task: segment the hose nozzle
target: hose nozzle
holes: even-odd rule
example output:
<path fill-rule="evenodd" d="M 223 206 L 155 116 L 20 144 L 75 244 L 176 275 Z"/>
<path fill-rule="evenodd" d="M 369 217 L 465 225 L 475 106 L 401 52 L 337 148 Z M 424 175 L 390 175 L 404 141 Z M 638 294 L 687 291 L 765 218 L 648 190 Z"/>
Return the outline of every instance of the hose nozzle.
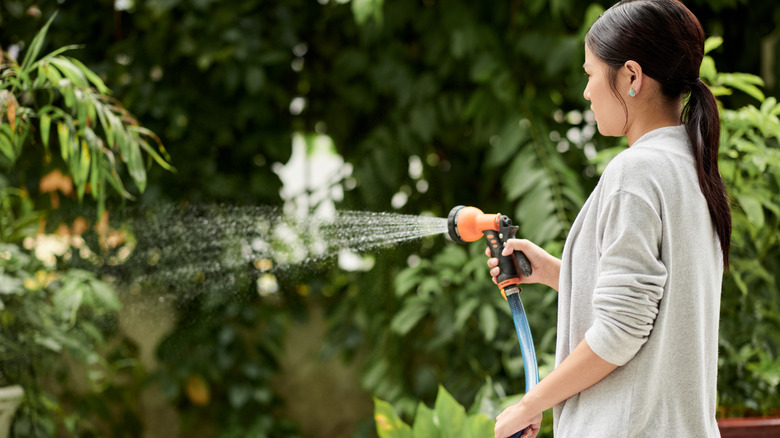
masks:
<path fill-rule="evenodd" d="M 488 230 L 499 231 L 500 225 L 500 214 L 485 214 L 479 209 L 474 207 L 456 206 L 450 212 L 448 216 L 448 226 L 449 236 L 454 242 L 459 243 L 473 242 L 484 236 L 483 231 Z"/>
<path fill-rule="evenodd" d="M 486 214 L 476 207 L 456 206 L 450 212 L 448 216 L 448 230 L 449 236 L 454 242 L 459 243 L 473 242 L 485 236 L 492 256 L 499 259 L 499 266 L 502 272 L 498 278 L 499 287 L 503 290 L 506 285 L 518 283 L 517 272 L 529 277 L 532 273 L 531 264 L 522 252 L 515 252 L 514 257 L 503 256 L 502 253 L 504 245 L 508 239 L 514 238 L 518 227 L 512 225 L 511 219 L 500 214 Z"/>

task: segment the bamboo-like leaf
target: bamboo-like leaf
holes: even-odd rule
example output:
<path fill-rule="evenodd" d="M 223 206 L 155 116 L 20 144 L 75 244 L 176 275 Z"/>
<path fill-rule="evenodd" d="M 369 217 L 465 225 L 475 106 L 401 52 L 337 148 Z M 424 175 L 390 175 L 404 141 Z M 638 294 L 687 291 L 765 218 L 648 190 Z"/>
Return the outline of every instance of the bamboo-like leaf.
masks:
<path fill-rule="evenodd" d="M 47 62 L 41 62 L 39 69 L 39 75 L 42 73 L 45 77 L 49 79 L 55 85 L 59 83 L 63 78 L 62 74 L 54 67 Z"/>
<path fill-rule="evenodd" d="M 13 143 L 9 135 L 10 127 L 7 125 L 0 125 L 0 151 L 13 163 L 17 158 L 14 152 L 14 148 Z"/>
<path fill-rule="evenodd" d="M 41 138 L 43 145 L 48 156 L 49 150 L 49 140 L 51 121 L 51 117 L 43 111 L 40 114 L 40 119 L 39 126 Z"/>
<path fill-rule="evenodd" d="M 78 157 L 77 166 L 74 170 L 74 178 L 77 182 L 78 196 L 79 201 L 83 200 L 83 196 L 85 192 L 88 174 L 90 169 L 91 154 L 90 149 L 86 141 L 82 139 L 81 144 L 81 152 Z"/>
<path fill-rule="evenodd" d="M 57 125 L 57 129 L 58 137 L 60 148 L 62 158 L 67 162 L 69 160 L 70 152 L 70 134 L 69 129 L 67 124 L 58 121 Z"/>
<path fill-rule="evenodd" d="M 113 148 L 115 145 L 115 139 L 113 133 L 113 129 L 109 119 L 110 115 L 108 109 L 102 103 L 98 102 L 95 106 L 97 116 L 99 123 L 103 130 L 103 132 L 109 148 Z"/>
<path fill-rule="evenodd" d="M 74 58 L 67 58 L 77 67 L 78 67 L 85 76 L 95 87 L 100 94 L 109 94 L 110 90 L 99 76 L 87 67 L 80 61 Z"/>
<path fill-rule="evenodd" d="M 30 46 L 23 59 L 21 66 L 21 71 L 26 71 L 38 56 L 42 47 L 49 28 L 56 15 L 56 11 L 49 19 L 34 38 Z"/>
<path fill-rule="evenodd" d="M 146 173 L 139 147 L 136 145 L 129 145 L 128 149 L 129 151 L 129 156 L 125 159 L 128 166 L 128 170 L 136 185 L 141 192 L 145 191 L 146 181 Z"/>
<path fill-rule="evenodd" d="M 121 155 L 127 155 L 126 144 L 124 135 L 124 130 L 121 122 L 118 118 L 113 112 L 107 111 L 107 116 L 109 123 L 111 127 L 112 137 L 111 135 L 112 141 L 109 142 L 109 145 L 118 149 Z"/>
<path fill-rule="evenodd" d="M 38 61 L 38 63 L 48 62 L 49 59 L 56 57 L 67 51 L 77 49 L 82 47 L 81 45 L 71 44 L 72 45 L 67 45 L 54 50 L 54 51 L 50 52 L 46 55 L 42 57 Z"/>
<path fill-rule="evenodd" d="M 123 184 L 121 178 L 115 169 L 111 169 L 109 173 L 109 177 L 107 180 L 111 185 L 118 193 L 127 199 L 135 199 L 126 189 Z"/>
<path fill-rule="evenodd" d="M 58 87 L 59 90 L 63 96 L 65 103 L 66 107 L 71 108 L 75 106 L 76 99 L 75 95 L 74 90 L 69 81 L 65 81 L 61 80 Z"/>
<path fill-rule="evenodd" d="M 172 166 L 151 147 L 148 142 L 140 138 L 137 140 L 140 147 L 159 165 L 165 169 L 172 172 L 176 172 L 176 169 Z"/>
<path fill-rule="evenodd" d="M 103 189 L 105 176 L 103 173 L 101 164 L 102 160 L 99 154 L 95 153 L 90 162 L 90 171 L 89 178 L 92 197 L 98 201 L 98 212 L 97 216 L 101 217 L 103 213 L 105 201 L 104 191 Z M 93 149 L 97 151 L 97 148 Z"/>
<path fill-rule="evenodd" d="M 169 171 L 176 172 L 175 168 L 169 164 L 170 157 L 159 138 L 150 131 L 139 126 L 130 126 L 130 131 L 134 133 L 141 133 L 146 134 L 145 137 L 152 138 L 156 143 L 159 153 L 146 141 L 140 137 L 136 137 L 139 144 L 160 166 Z"/>
<path fill-rule="evenodd" d="M 15 134 L 13 138 L 13 143 L 16 157 L 20 156 L 25 143 L 29 133 L 29 129 L 21 129 L 21 131 Z"/>
<path fill-rule="evenodd" d="M 89 85 L 86 77 L 81 70 L 66 58 L 53 57 L 47 61 L 56 67 L 74 86 L 81 87 L 88 87 Z"/>

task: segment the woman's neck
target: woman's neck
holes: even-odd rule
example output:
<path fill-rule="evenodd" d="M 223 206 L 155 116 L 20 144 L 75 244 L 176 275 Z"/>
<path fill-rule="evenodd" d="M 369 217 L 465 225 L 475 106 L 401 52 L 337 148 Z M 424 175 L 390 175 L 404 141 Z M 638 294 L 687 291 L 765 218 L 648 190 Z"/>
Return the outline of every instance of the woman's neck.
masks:
<path fill-rule="evenodd" d="M 630 147 L 637 140 L 645 134 L 656 129 L 671 126 L 677 126 L 682 124 L 682 100 L 681 98 L 671 102 L 659 102 L 660 99 L 648 100 L 642 102 L 640 106 L 635 107 L 631 113 L 635 115 L 626 132 L 626 138 Z"/>

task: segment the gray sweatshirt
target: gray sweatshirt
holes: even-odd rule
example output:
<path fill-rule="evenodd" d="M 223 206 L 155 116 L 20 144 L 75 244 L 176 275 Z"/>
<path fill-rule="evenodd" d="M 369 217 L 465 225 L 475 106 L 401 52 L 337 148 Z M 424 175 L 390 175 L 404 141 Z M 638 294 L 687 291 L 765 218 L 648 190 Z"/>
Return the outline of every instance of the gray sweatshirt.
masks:
<path fill-rule="evenodd" d="M 719 437 L 715 417 L 719 311 L 723 268 L 721 251 L 695 171 L 692 148 L 683 125 L 658 129 L 647 133 L 611 161 L 575 221 L 565 243 L 560 274 L 556 364 L 560 364 L 584 338 L 597 355 L 619 367 L 605 379 L 554 408 L 556 438 L 584 437 Z"/>

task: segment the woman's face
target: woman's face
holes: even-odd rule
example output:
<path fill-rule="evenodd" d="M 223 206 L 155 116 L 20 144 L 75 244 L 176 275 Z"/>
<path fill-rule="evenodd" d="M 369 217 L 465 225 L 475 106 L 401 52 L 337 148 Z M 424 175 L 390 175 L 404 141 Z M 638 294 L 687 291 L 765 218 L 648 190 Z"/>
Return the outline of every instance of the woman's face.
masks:
<path fill-rule="evenodd" d="M 586 45 L 585 50 L 585 62 L 583 67 L 588 77 L 588 83 L 583 94 L 585 99 L 591 102 L 590 108 L 593 112 L 599 132 L 605 136 L 620 136 L 625 135 L 626 123 L 626 115 L 624 107 L 610 88 L 608 74 L 610 69 L 606 64 L 595 56 Z M 621 91 L 621 78 L 618 78 L 616 85 L 619 93 Z M 624 91 L 628 93 L 628 88 Z"/>

